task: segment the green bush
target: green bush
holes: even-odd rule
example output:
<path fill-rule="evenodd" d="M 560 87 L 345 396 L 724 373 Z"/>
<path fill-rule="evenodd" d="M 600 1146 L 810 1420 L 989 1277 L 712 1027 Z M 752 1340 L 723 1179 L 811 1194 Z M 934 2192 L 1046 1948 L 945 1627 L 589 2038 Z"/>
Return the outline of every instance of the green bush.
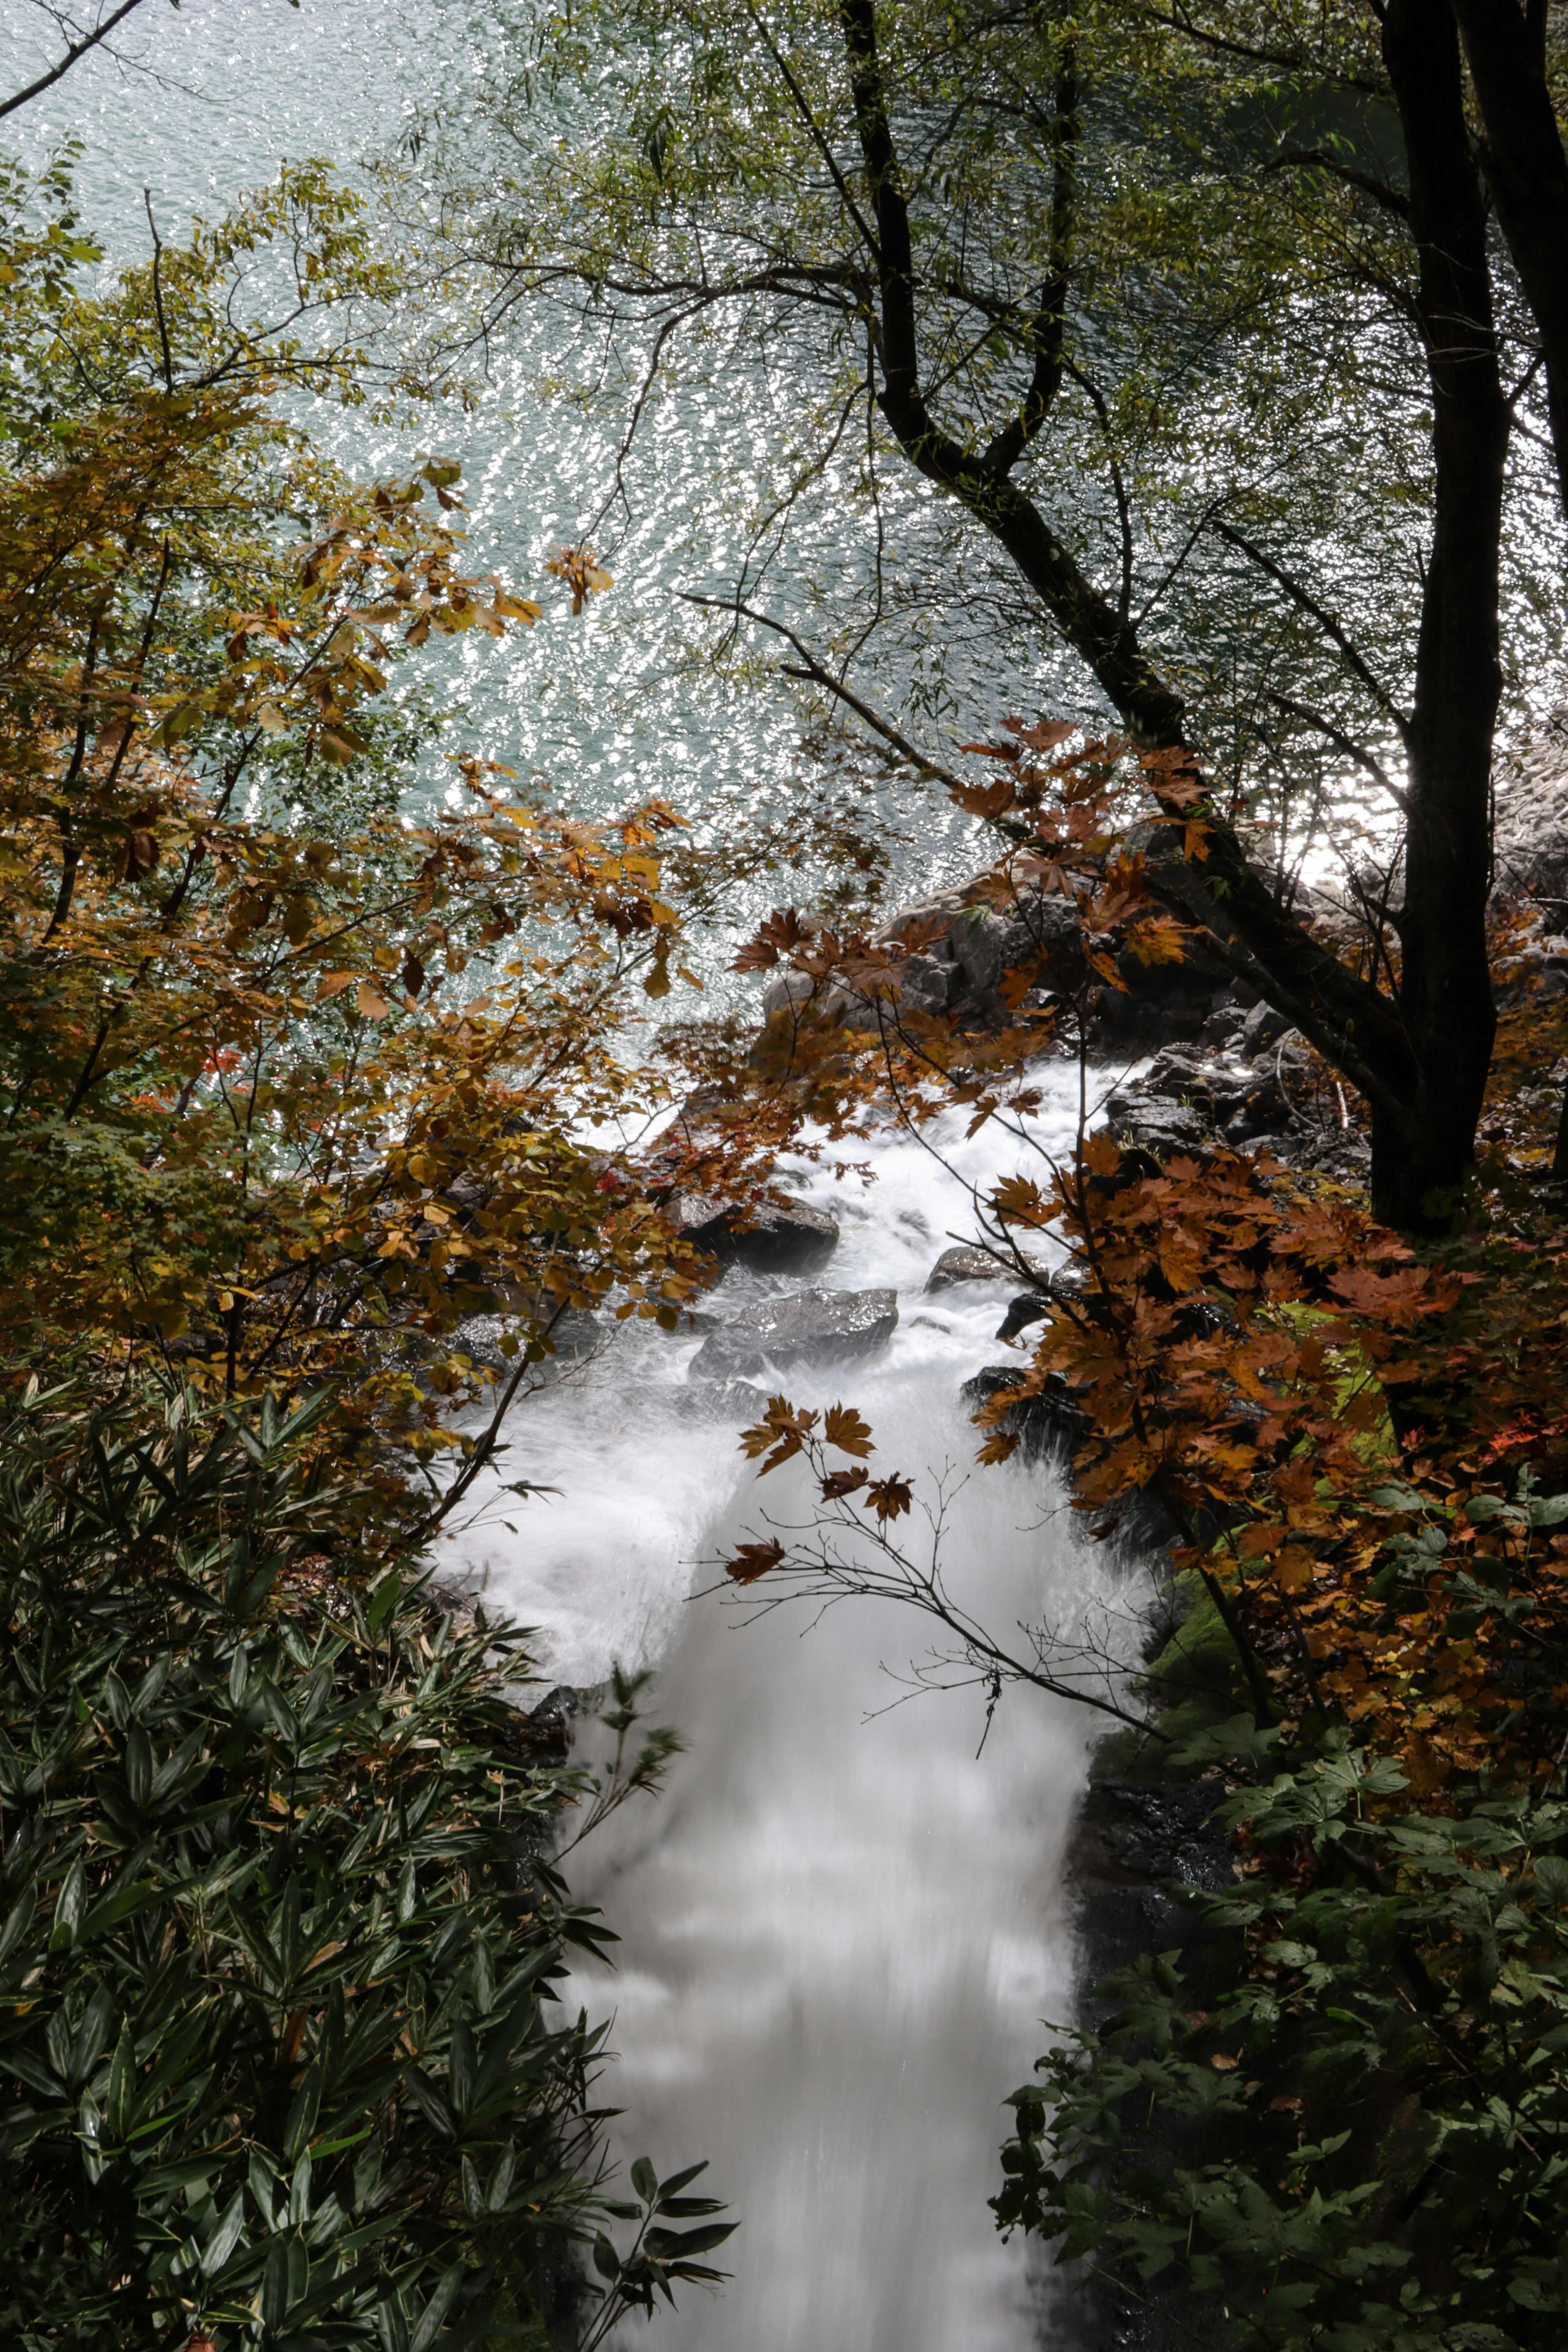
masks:
<path fill-rule="evenodd" d="M 591 2337 L 683 2276 L 713 2277 L 699 2259 L 727 2226 L 666 2227 L 717 2210 L 638 2163 L 635 2208 L 604 2199 L 590 2078 L 600 2033 L 542 2008 L 574 1948 L 595 1948 L 607 1934 L 539 1862 L 540 1825 L 581 1783 L 531 1754 L 525 1723 L 503 1693 L 528 1672 L 517 1629 L 454 1617 L 407 1565 L 368 1575 L 357 1498 L 312 1433 L 319 1409 L 203 1417 L 195 1397 L 132 1391 L 108 1412 L 68 1392 L 31 1397 L 0 1431 L 0 1821 L 4 1835 L 0 1912 L 0 2340 L 37 2352 L 183 2344 L 426 2352 L 534 2326 L 529 2281 L 563 2243 L 596 2240 L 604 2284 Z M 637 2243 L 623 2262 L 602 2231 L 605 2212 L 637 2215 Z"/>
<path fill-rule="evenodd" d="M 1066 2035 L 1013 2101 L 1018 2128 L 1005 2150 L 998 2223 L 1057 2241 L 1058 2257 L 1141 2275 L 1206 2300 L 1215 2342 L 1314 2352 L 1557 2352 L 1568 2335 L 1568 1805 L 1527 1792 L 1470 1791 L 1449 1818 L 1409 1811 L 1404 1774 L 1388 1759 L 1352 1748 L 1341 1732 L 1315 1757 L 1228 1804 L 1269 1867 L 1201 1906 L 1229 1948 L 1229 1982 L 1215 1992 L 1183 1980 L 1175 1954 L 1150 1955 L 1096 1990 L 1113 2011 L 1097 2030 Z"/>

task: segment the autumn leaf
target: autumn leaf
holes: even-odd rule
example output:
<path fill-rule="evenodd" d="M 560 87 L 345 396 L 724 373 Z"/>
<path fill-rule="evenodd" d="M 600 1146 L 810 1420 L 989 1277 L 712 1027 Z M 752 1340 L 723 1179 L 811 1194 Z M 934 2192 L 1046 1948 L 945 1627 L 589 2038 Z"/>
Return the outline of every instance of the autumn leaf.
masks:
<path fill-rule="evenodd" d="M 369 982 L 362 980 L 357 985 L 355 1000 L 357 1009 L 362 1015 L 371 1019 L 379 1019 L 386 1015 L 389 1010 L 388 1003 Z"/>
<path fill-rule="evenodd" d="M 786 909 L 776 909 L 763 922 L 754 937 L 741 947 L 730 968 L 740 972 L 774 968 L 783 956 L 816 937 L 815 927 L 803 919 L 793 907 Z"/>
<path fill-rule="evenodd" d="M 741 1545 L 725 1565 L 725 1573 L 732 1580 L 742 1585 L 750 1584 L 781 1564 L 787 1557 L 785 1549 L 775 1538 L 765 1541 Z"/>
<path fill-rule="evenodd" d="M 1029 749 L 1039 753 L 1055 748 L 1078 731 L 1077 722 L 1055 721 L 1042 721 L 1027 726 L 1016 714 L 1004 719 L 1003 726 Z"/>
<path fill-rule="evenodd" d="M 784 1396 L 770 1398 L 763 1421 L 742 1431 L 739 1442 L 741 1449 L 752 1460 L 764 1455 L 759 1475 L 767 1473 L 801 1452 L 816 1425 L 818 1415 L 813 1411 L 797 1411 Z"/>
<path fill-rule="evenodd" d="M 837 1501 L 852 1495 L 867 1483 L 868 1474 L 862 1469 L 846 1469 L 828 1474 L 820 1480 L 820 1492 L 824 1501 Z"/>
<path fill-rule="evenodd" d="M 517 620 L 531 627 L 535 625 L 541 616 L 542 607 L 530 600 L 519 598 L 498 589 L 493 599 L 493 610 L 498 615 Z"/>
<path fill-rule="evenodd" d="M 1359 1265 L 1339 1268 L 1331 1277 L 1329 1286 L 1335 1296 L 1361 1314 L 1381 1317 L 1405 1317 L 1419 1306 L 1426 1305 L 1430 1278 L 1425 1266 L 1405 1266 L 1387 1275 L 1380 1275 L 1368 1265 Z"/>
<path fill-rule="evenodd" d="M 856 1457 L 863 1457 L 875 1450 L 869 1426 L 854 1408 L 836 1404 L 826 1411 L 824 1423 L 824 1435 L 826 1442 L 837 1450 Z"/>
<path fill-rule="evenodd" d="M 867 1489 L 865 1507 L 874 1510 L 879 1521 L 885 1524 L 889 1519 L 910 1512 L 913 1496 L 912 1484 L 894 1473 L 882 1480 L 871 1483 Z"/>
<path fill-rule="evenodd" d="M 991 1466 L 1001 1465 L 1010 1460 L 1018 1448 L 1021 1440 L 1016 1433 L 998 1430 L 992 1433 L 977 1451 L 975 1459 L 982 1465 Z"/>
<path fill-rule="evenodd" d="M 983 741 L 967 741 L 959 743 L 957 748 L 961 752 L 1016 764 L 1021 756 L 1017 744 L 1003 744 Z"/>

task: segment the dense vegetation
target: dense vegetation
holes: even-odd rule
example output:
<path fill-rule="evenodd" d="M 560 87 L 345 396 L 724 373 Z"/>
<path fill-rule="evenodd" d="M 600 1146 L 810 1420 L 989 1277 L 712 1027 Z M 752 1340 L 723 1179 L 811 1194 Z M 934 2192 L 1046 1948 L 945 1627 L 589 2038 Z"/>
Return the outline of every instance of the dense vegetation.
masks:
<path fill-rule="evenodd" d="M 62 166 L 0 182 L 0 782 L 5 839 L 0 872 L 0 1357 L 5 1393 L 0 1440 L 0 2121 L 5 2341 L 31 2347 L 372 2344 L 414 2352 L 570 2326 L 584 2343 L 691 2276 L 729 2230 L 685 2172 L 611 2195 L 593 2084 L 599 2035 L 548 2002 L 574 1948 L 605 1940 L 542 1858 L 563 1804 L 603 1811 L 657 1775 L 658 1740 L 607 1790 L 535 1750 L 516 1696 L 531 1669 L 516 1628 L 455 1617 L 430 1591 L 428 1546 L 494 1452 L 506 1409 L 540 1377 L 560 1315 L 600 1299 L 674 1324 L 692 1263 L 631 1166 L 579 1139 L 595 1115 L 658 1096 L 614 1057 L 616 1004 L 666 993 L 678 917 L 658 888 L 664 807 L 632 808 L 602 835 L 467 755 L 426 823 L 398 804 L 440 709 L 397 670 L 456 632 L 527 625 L 539 607 L 461 569 L 457 467 L 421 457 L 404 480 L 356 486 L 282 417 L 282 394 L 360 401 L 371 378 L 359 325 L 396 290 L 351 195 L 312 165 L 104 287 Z M 455 1339 L 465 1315 L 506 1298 L 513 1309 L 502 1378 L 479 1371 Z M 603 581 L 571 550 L 559 568 L 579 599 Z"/>
<path fill-rule="evenodd" d="M 1117 1769 L 1197 1783 L 1236 1857 L 1191 1948 L 1148 1954 L 1017 2095 L 997 2221 L 1159 2296 L 1215 2340 L 1324 2352 L 1536 2352 L 1568 2322 L 1568 1120 L 1543 903 L 1494 891 L 1492 782 L 1500 714 L 1543 698 L 1563 639 L 1563 485 L 1568 477 L 1568 165 L 1561 27 L 1515 0 L 996 11 L 868 0 L 740 26 L 699 0 L 537 12 L 516 86 L 486 94 L 510 170 L 474 184 L 421 131 L 442 267 L 469 271 L 486 328 L 563 291 L 626 356 L 639 337 L 628 435 L 682 335 L 736 401 L 785 348 L 805 393 L 766 562 L 812 488 L 862 443 L 857 488 L 875 530 L 875 589 L 818 652 L 787 627 L 795 676 L 850 709 L 993 832 L 996 904 L 1072 903 L 1091 986 L 1121 990 L 1201 949 L 1280 1007 L 1370 1139 L 1370 1193 L 1219 1143 L 1162 1161 L 1091 1132 L 972 1204 L 998 1262 L 1037 1293 L 1037 1340 L 984 1411 L 982 1459 L 1005 1459 L 1030 1428 L 1065 1433 L 1097 1531 L 1157 1506 L 1170 1531 L 1171 1633 L 1133 1674 L 1094 1646 L 954 1615 L 939 1561 L 900 1534 L 920 1474 L 868 1465 L 875 1436 L 850 1406 L 817 1417 L 776 1398 L 743 1444 L 764 1470 L 809 1470 L 821 1520 L 760 1533 L 729 1564 L 757 1594 L 873 1591 L 923 1611 L 995 1701 L 1010 1682 L 1088 1698 L 1121 1725 Z M 437 706 L 410 678 L 447 636 L 528 626 L 538 608 L 504 581 L 468 577 L 456 467 L 421 455 L 400 480 L 357 486 L 330 467 L 279 394 L 391 403 L 413 395 L 374 355 L 377 319 L 407 287 L 354 201 L 316 166 L 100 291 L 63 170 L 1 190 L 0 787 L 5 795 L 0 1294 L 7 1395 L 3 2116 L 16 2266 L 9 2325 L 36 2344 L 468 2340 L 508 2315 L 533 2324 L 551 2241 L 596 2232 L 594 2337 L 720 2241 L 688 2179 L 637 2168 L 636 2209 L 605 2205 L 597 2176 L 586 2028 L 540 2021 L 570 1941 L 597 1933 L 516 1836 L 581 1786 L 541 1766 L 502 1701 L 510 1631 L 444 1614 L 420 1583 L 424 1549 L 490 1458 L 563 1312 L 584 1305 L 670 1324 L 701 1279 L 666 1204 L 683 1181 L 739 1189 L 808 1119 L 836 1141 L 886 1116 L 1010 1120 L 1031 1150 L 1028 1057 L 1082 1036 L 1083 1002 L 1040 1001 L 1043 948 L 1004 975 L 1009 1026 L 917 1011 L 909 970 L 925 942 L 852 935 L 781 909 L 740 952 L 742 969 L 786 973 L 793 995 L 755 1047 L 722 1029 L 683 1042 L 710 1082 L 700 1134 L 652 1165 L 581 1141 L 588 1121 L 658 1097 L 617 1043 L 627 1009 L 660 1003 L 682 970 L 674 810 L 652 802 L 592 825 L 479 756 L 416 822 L 401 800 Z M 931 758 L 847 682 L 863 644 L 920 606 L 883 540 L 882 482 L 901 467 L 940 494 L 971 615 L 1048 635 L 1078 664 L 1062 711 Z M 1331 924 L 1297 887 L 1296 858 L 1353 772 L 1398 814 L 1398 845 L 1350 877 L 1356 921 Z M 511 1311 L 510 1370 L 493 1381 L 455 1337 L 469 1312 Z M 584 544 L 553 567 L 578 607 L 608 576 Z M 759 627 L 750 573 L 720 601 Z M 1042 1280 L 1037 1251 L 1059 1238 L 1068 1280 Z"/>

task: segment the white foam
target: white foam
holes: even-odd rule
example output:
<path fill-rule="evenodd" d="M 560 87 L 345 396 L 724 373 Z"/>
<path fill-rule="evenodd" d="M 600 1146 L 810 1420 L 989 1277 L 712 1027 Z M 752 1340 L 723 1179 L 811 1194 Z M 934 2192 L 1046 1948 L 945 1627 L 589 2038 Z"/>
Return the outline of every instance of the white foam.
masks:
<path fill-rule="evenodd" d="M 626 2111 L 613 2136 L 623 2158 L 648 2153 L 662 2174 L 703 2156 L 743 2226 L 718 2259 L 734 2276 L 717 2296 L 688 2288 L 675 2315 L 626 2326 L 624 2341 L 668 2352 L 1010 2352 L 1068 2338 L 1021 2245 L 1002 2246 L 984 2202 L 999 2185 L 1004 2106 L 1072 1999 L 1072 1935 L 1061 1864 L 1087 1755 L 1088 1715 L 1029 1690 L 1006 1693 L 978 1759 L 986 1698 L 979 1688 L 894 1705 L 931 1636 L 912 1613 L 857 1599 L 816 1621 L 805 1603 L 765 1613 L 715 1591 L 713 1562 L 767 1511 L 802 1517 L 808 1496 L 782 1472 L 760 1486 L 730 1425 L 684 1417 L 685 1369 L 696 1346 L 642 1333 L 529 1405 L 506 1475 L 549 1476 L 560 1498 L 522 1502 L 452 1548 L 497 1600 L 542 1630 L 550 1673 L 577 1682 L 605 1675 L 612 1658 L 658 1666 L 658 1719 L 677 1723 L 690 1743 L 658 1803 L 637 1799 L 572 1857 L 574 1890 L 601 1905 L 622 1938 L 616 1972 L 584 1968 L 571 1990 L 595 2017 L 616 2011 L 606 2097 Z M 789 1377 L 800 1402 L 856 1402 L 873 1425 L 879 1470 L 964 1475 L 976 1444 L 958 1388 L 981 1363 L 1006 1355 L 993 1339 L 1010 1286 L 960 1286 L 927 1299 L 923 1282 L 952 1230 L 973 1233 L 962 1192 L 920 1144 L 892 1133 L 855 1152 L 876 1168 L 872 1188 L 800 1163 L 804 1194 L 840 1216 L 844 1239 L 816 1284 L 899 1288 L 902 1322 L 876 1361 Z M 1022 1617 L 1081 1615 L 1114 1578 L 1047 1478 L 1012 1465 L 973 1474 L 955 1498 L 943 1558 L 953 1591 L 1005 1633 Z M 949 1118 L 934 1138 L 973 1182 L 1033 1160 L 995 1128 L 967 1143 Z M 1059 1150 L 1076 1123 L 1076 1080 L 1058 1067 L 1039 1132 Z M 755 1294 L 757 1277 L 733 1274 L 714 1303 Z"/>

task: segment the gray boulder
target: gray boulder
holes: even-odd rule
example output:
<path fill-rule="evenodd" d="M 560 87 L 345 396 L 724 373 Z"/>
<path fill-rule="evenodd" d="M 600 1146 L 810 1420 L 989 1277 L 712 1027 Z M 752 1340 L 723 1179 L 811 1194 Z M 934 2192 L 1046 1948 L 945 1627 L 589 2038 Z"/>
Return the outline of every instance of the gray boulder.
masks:
<path fill-rule="evenodd" d="M 1247 1013 L 1241 1026 L 1237 1050 L 1247 1060 L 1256 1059 L 1273 1047 L 1292 1031 L 1291 1020 L 1266 1001 L 1259 1001 Z"/>
<path fill-rule="evenodd" d="M 896 1292 L 889 1288 L 857 1292 L 810 1289 L 784 1297 L 758 1302 L 707 1339 L 692 1362 L 692 1375 L 710 1381 L 753 1379 L 771 1367 L 782 1370 L 798 1365 L 822 1365 L 867 1358 L 885 1347 L 899 1321 Z"/>
<path fill-rule="evenodd" d="M 837 1244 L 840 1229 L 832 1215 L 802 1202 L 766 1202 L 750 1206 L 725 1203 L 700 1194 L 684 1194 L 670 1203 L 683 1237 L 725 1264 L 739 1264 L 762 1272 L 808 1271 L 824 1263 Z"/>
<path fill-rule="evenodd" d="M 556 1319 L 550 1335 L 552 1354 L 531 1370 L 534 1381 L 548 1381 L 594 1355 L 609 1335 L 595 1315 L 590 1311 L 568 1307 Z M 475 1364 L 488 1368 L 500 1378 L 510 1376 L 519 1360 L 517 1354 L 507 1355 L 500 1345 L 503 1339 L 518 1332 L 518 1318 L 483 1314 L 465 1319 L 453 1335 L 457 1345 Z"/>
<path fill-rule="evenodd" d="M 962 1284 L 981 1281 L 1015 1281 L 1019 1277 L 1016 1265 L 1004 1263 L 984 1249 L 974 1245 L 956 1244 L 943 1252 L 931 1269 L 924 1289 L 929 1296 Z M 1042 1279 L 1046 1278 L 1046 1268 L 1039 1267 Z M 1033 1269 L 1036 1262 L 1029 1259 L 1028 1265 Z"/>
<path fill-rule="evenodd" d="M 1009 1303 L 1003 1322 L 994 1336 L 1000 1340 L 1011 1340 L 1026 1328 L 1046 1318 L 1050 1307 L 1048 1296 L 1031 1291 L 1016 1295 Z"/>
<path fill-rule="evenodd" d="M 954 1016 L 966 1030 L 1004 1028 L 1017 1015 L 999 992 L 1003 972 L 1025 969 L 1033 983 L 1021 1009 L 1034 1010 L 1050 994 L 1069 993 L 1079 986 L 1086 970 L 1078 909 L 1072 901 L 1029 883 L 999 907 L 991 903 L 986 875 L 904 908 L 869 935 L 872 947 L 903 953 L 889 986 L 901 1013 Z M 879 1013 L 867 996 L 841 988 L 824 992 L 816 1006 L 821 1014 L 852 1027 L 876 1026 Z M 786 970 L 775 975 L 763 994 L 764 1017 L 776 1020 L 814 995 L 814 983 L 807 974 Z"/>
<path fill-rule="evenodd" d="M 932 1267 L 924 1288 L 928 1296 L 962 1284 L 976 1281 L 994 1281 L 1005 1279 L 1008 1272 L 986 1251 L 977 1246 L 955 1244 L 943 1252 Z"/>

